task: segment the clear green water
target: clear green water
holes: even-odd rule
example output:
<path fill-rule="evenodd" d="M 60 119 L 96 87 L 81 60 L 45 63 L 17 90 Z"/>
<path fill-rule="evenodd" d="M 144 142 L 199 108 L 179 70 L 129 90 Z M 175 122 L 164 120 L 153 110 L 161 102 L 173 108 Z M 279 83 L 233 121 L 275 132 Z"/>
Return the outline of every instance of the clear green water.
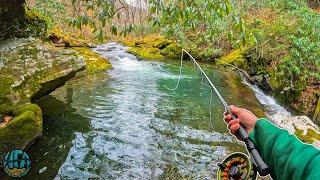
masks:
<path fill-rule="evenodd" d="M 211 108 L 212 122 L 209 121 L 210 113 L 209 108 L 210 92 L 209 88 L 201 84 L 201 77 L 191 62 L 185 62 L 180 84 L 176 91 L 170 91 L 163 86 L 175 87 L 178 79 L 179 61 L 169 60 L 161 62 L 153 61 L 139 61 L 133 56 L 126 53 L 124 47 L 112 43 L 97 47 L 102 55 L 110 58 L 114 68 L 106 72 L 92 76 L 79 76 L 37 102 L 43 110 L 45 123 L 43 137 L 28 150 L 32 160 L 32 168 L 26 179 L 51 179 L 55 178 L 68 179 L 150 179 L 155 178 L 166 179 L 174 179 L 189 178 L 194 179 L 215 178 L 216 163 L 220 161 L 229 153 L 235 151 L 244 151 L 243 146 L 230 136 L 222 119 L 224 109 L 216 97 L 212 97 L 212 104 Z M 231 70 L 224 67 L 201 64 L 204 69 L 225 98 L 228 103 L 238 105 L 249 109 L 263 116 L 259 103 L 250 89 L 241 83 L 241 79 Z M 47 170 L 39 175 L 37 171 L 46 166 Z"/>

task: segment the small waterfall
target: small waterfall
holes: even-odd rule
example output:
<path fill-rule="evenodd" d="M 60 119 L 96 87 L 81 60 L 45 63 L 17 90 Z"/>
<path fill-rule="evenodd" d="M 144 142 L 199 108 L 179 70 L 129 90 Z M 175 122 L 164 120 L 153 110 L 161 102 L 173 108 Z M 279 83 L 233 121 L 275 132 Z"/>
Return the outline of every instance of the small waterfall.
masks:
<path fill-rule="evenodd" d="M 282 126 L 281 125 L 284 119 L 288 118 L 292 116 L 290 112 L 288 111 L 283 107 L 277 103 L 275 99 L 271 96 L 267 95 L 256 85 L 251 84 L 246 80 L 243 77 L 243 83 L 251 88 L 254 92 L 257 98 L 262 105 L 263 105 L 267 112 L 271 121 L 272 121 L 278 125 Z"/>
<path fill-rule="evenodd" d="M 297 128 L 303 130 L 306 134 L 308 129 L 311 129 L 315 131 L 320 134 L 319 127 L 313 123 L 311 119 L 309 117 L 305 116 L 294 116 L 287 110 L 276 102 L 276 100 L 271 96 L 267 95 L 256 85 L 250 84 L 245 78 L 241 78 L 243 79 L 243 83 L 250 87 L 254 92 L 256 96 L 259 101 L 264 107 L 266 110 L 269 121 L 270 120 L 278 126 L 289 131 L 289 133 L 294 133 L 296 129 Z M 320 145 L 319 141 L 313 144 L 316 145 L 314 146 L 320 147 Z"/>

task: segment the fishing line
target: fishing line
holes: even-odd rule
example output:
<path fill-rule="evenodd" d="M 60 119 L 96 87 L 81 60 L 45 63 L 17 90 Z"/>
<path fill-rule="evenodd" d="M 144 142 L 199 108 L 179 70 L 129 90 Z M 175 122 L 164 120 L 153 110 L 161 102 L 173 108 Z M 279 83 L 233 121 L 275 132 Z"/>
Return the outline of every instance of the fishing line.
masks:
<path fill-rule="evenodd" d="M 182 70 L 183 62 L 183 54 L 184 54 L 182 50 L 180 62 L 179 74 L 177 83 L 175 87 L 174 88 L 170 88 L 164 85 L 163 86 L 167 89 L 171 91 L 175 91 L 178 87 L 181 79 Z"/>
<path fill-rule="evenodd" d="M 213 125 L 212 118 L 212 113 L 211 108 L 212 106 L 213 92 L 212 88 L 207 84 L 205 83 L 203 83 L 204 76 L 202 72 L 200 72 L 201 76 L 201 84 L 208 87 L 210 89 L 210 93 L 209 106 L 209 117 L 210 125 L 214 132 L 216 132 L 216 131 Z M 221 142 L 222 141 L 218 140 L 217 139 L 219 146 L 221 146 Z"/>
<path fill-rule="evenodd" d="M 198 70 L 201 76 L 201 84 L 209 88 L 210 90 L 209 108 L 209 119 L 210 125 L 213 131 L 216 132 L 216 131 L 213 125 L 212 118 L 211 105 L 212 107 L 213 92 L 212 88 L 207 84 L 203 82 L 204 76 L 202 72 Z M 163 85 L 167 90 L 174 91 L 178 88 L 181 80 L 182 69 L 183 65 L 183 60 L 184 50 L 182 50 L 180 61 L 180 65 L 179 70 L 178 80 L 174 88 L 170 88 L 164 85 Z M 219 146 L 221 146 L 221 141 L 217 139 Z M 194 69 L 196 69 L 195 61 L 194 63 L 193 61 Z"/>
<path fill-rule="evenodd" d="M 253 166 L 256 167 L 260 175 L 265 176 L 269 174 L 269 168 L 267 164 L 264 161 L 258 151 L 253 142 L 249 137 L 248 133 L 243 125 L 239 124 L 241 125 L 237 131 L 237 135 L 241 137 L 245 143 L 248 151 L 250 153 L 251 159 L 253 162 Z M 204 78 L 203 77 L 204 76 L 211 87 L 211 90 L 214 90 L 215 93 L 225 108 L 226 112 L 227 112 L 232 115 L 232 119 L 236 119 L 237 117 L 233 114 L 232 113 L 230 108 L 218 90 L 211 81 L 210 79 L 199 64 L 197 62 L 188 52 L 183 49 L 181 50 L 188 54 L 191 59 L 197 66 L 202 75 L 202 77 L 201 84 L 205 84 L 202 82 Z M 176 90 L 179 85 L 181 76 L 182 62 L 182 58 L 181 56 L 181 61 L 180 72 L 178 82 L 175 88 Z M 211 114 L 211 106 L 212 93 L 212 91 L 211 94 L 209 105 L 209 110 Z M 211 115 L 210 116 L 210 122 L 212 125 L 211 120 Z M 221 145 L 219 139 L 218 141 L 221 147 Z M 182 55 L 183 57 L 183 53 L 182 51 Z"/>

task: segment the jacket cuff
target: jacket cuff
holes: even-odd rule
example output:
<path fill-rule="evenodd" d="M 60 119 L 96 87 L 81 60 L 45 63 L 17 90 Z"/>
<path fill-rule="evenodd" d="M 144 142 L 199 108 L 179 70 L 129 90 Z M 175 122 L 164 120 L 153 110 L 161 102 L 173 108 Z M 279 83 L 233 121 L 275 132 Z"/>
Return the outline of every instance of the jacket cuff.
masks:
<path fill-rule="evenodd" d="M 268 126 L 269 122 L 266 118 L 259 118 L 256 123 L 254 129 L 249 133 L 249 137 L 255 144 L 256 142 L 254 141 L 256 141 L 255 137 L 257 136 L 255 136 L 257 129 L 259 129 L 261 127 Z"/>

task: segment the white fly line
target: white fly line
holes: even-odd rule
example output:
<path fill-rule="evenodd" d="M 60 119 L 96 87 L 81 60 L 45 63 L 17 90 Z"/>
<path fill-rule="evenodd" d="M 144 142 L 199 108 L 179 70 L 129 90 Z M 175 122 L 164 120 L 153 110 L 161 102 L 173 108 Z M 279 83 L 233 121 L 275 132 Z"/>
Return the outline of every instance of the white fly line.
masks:
<path fill-rule="evenodd" d="M 164 85 L 163 85 L 167 90 L 174 91 L 178 88 L 181 80 L 182 71 L 183 63 L 183 57 L 185 52 L 189 57 L 190 57 L 194 64 L 194 68 L 197 66 L 199 70 L 201 77 L 201 84 L 209 88 L 210 90 L 209 109 L 209 120 L 211 127 L 215 133 L 216 131 L 213 125 L 212 118 L 212 114 L 211 110 L 213 94 L 213 90 L 215 91 L 223 105 L 224 105 L 225 109 L 225 111 L 228 106 L 218 91 L 212 83 L 201 67 L 197 62 L 192 56 L 191 54 L 186 51 L 187 50 L 182 49 L 182 53 L 181 54 L 179 71 L 178 80 L 174 88 L 170 88 Z M 206 79 L 209 84 L 203 82 L 204 79 Z M 222 141 L 218 140 L 219 146 L 221 146 L 221 142 Z"/>

